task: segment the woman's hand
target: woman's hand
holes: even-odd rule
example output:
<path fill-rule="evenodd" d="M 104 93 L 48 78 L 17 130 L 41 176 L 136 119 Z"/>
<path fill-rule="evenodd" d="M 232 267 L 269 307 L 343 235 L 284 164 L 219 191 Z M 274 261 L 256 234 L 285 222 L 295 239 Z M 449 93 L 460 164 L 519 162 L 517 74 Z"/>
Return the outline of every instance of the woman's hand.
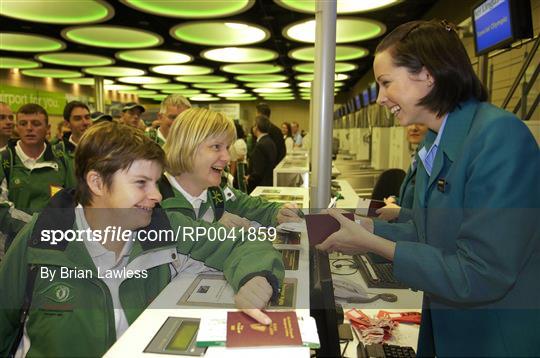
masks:
<path fill-rule="evenodd" d="M 262 324 L 268 325 L 272 323 L 271 319 L 262 311 L 267 305 L 272 296 L 273 290 L 271 286 L 268 282 L 265 277 L 260 276 L 256 276 L 243 285 L 235 296 L 235 301 L 236 307 L 242 310 L 243 312 Z"/>
<path fill-rule="evenodd" d="M 303 219 L 300 218 L 298 214 L 299 210 L 295 204 L 291 203 L 285 203 L 280 209 L 277 215 L 277 221 L 279 224 L 287 222 L 299 222 Z"/>
<path fill-rule="evenodd" d="M 341 227 L 338 231 L 333 233 L 323 242 L 316 247 L 319 249 L 328 252 L 339 252 L 352 255 L 361 253 L 372 252 L 384 257 L 389 260 L 393 260 L 395 248 L 395 243 L 380 237 L 368 231 L 364 226 L 373 227 L 373 220 L 362 218 L 363 224 L 358 224 L 344 216 L 334 209 L 329 209 L 328 213 L 340 223 Z"/>
<path fill-rule="evenodd" d="M 383 220 L 390 221 L 396 219 L 399 215 L 401 207 L 393 203 L 387 203 L 384 207 L 377 209 L 376 212 L 378 215 L 379 213 L 378 218 Z"/>

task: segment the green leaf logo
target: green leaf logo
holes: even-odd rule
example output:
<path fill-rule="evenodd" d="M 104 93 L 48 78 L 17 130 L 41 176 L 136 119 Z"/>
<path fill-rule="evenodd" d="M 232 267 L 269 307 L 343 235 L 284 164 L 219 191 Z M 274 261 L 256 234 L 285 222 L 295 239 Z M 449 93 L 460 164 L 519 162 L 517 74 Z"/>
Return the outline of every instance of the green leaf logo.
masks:
<path fill-rule="evenodd" d="M 61 282 L 56 282 L 43 290 L 39 293 L 46 295 L 44 296 L 57 303 L 63 303 L 68 301 L 72 299 L 73 295 L 72 291 L 73 287 L 65 283 Z"/>

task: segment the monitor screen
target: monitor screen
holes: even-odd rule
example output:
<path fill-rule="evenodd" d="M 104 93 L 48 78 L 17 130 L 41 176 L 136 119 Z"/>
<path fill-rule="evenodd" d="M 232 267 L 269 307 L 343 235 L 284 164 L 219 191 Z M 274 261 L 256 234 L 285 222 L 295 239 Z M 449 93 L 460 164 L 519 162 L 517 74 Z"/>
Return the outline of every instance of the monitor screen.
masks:
<path fill-rule="evenodd" d="M 369 94 L 370 99 L 370 103 L 376 103 L 378 94 L 378 87 L 376 82 L 375 82 L 370 85 Z"/>
<path fill-rule="evenodd" d="M 518 39 L 532 37 L 532 18 L 529 1 L 515 0 L 484 0 L 474 7 L 472 11 L 472 20 L 473 24 L 476 55 L 480 55 L 485 54 L 493 50 L 505 47 Z"/>
<path fill-rule="evenodd" d="M 358 95 L 354 97 L 355 106 L 356 110 L 360 110 L 362 107 L 362 105 L 360 95 Z"/>
<path fill-rule="evenodd" d="M 362 97 L 364 106 L 368 106 L 370 103 L 369 97 L 369 93 L 368 89 L 365 89 L 362 93 Z"/>

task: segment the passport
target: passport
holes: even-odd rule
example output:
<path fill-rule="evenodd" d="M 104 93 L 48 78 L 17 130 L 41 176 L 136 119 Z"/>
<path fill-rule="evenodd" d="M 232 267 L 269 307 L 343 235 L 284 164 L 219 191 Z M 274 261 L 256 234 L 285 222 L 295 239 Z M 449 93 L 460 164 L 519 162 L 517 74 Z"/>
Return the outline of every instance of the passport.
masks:
<path fill-rule="evenodd" d="M 328 214 L 310 214 L 305 216 L 307 229 L 309 241 L 309 246 L 314 246 L 319 244 L 323 242 L 329 236 L 340 229 L 341 225 L 338 221 Z M 347 212 L 341 214 L 349 219 L 354 221 L 354 214 Z"/>
<path fill-rule="evenodd" d="M 267 346 L 302 346 L 302 340 L 299 328 L 297 314 L 293 311 L 280 311 L 278 312 L 264 312 L 271 318 L 272 322 L 270 325 L 264 325 L 259 323 L 249 316 L 241 312 L 228 312 L 227 317 L 226 347 L 244 347 Z"/>

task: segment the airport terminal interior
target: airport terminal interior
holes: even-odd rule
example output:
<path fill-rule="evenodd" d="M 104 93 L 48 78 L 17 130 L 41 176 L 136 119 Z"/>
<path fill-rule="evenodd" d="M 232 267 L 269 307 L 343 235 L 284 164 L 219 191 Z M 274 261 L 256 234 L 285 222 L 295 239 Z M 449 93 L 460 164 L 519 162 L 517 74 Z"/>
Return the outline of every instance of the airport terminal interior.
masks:
<path fill-rule="evenodd" d="M 529 283 L 530 293 L 522 286 L 540 266 L 540 240 L 537 215 L 540 198 L 540 80 L 540 0 L 0 0 L 0 298 L 0 315 L 0 356 L 211 357 L 314 357 L 540 356 L 540 342 L 526 324 L 540 321 L 540 285 Z M 457 39 L 466 52 L 467 63 L 484 89 L 489 109 L 479 106 L 466 118 L 457 116 L 480 103 L 465 96 L 452 104 L 451 111 L 436 113 L 442 122 L 433 127 L 420 110 L 411 120 L 405 104 L 387 104 L 414 98 L 418 73 L 437 78 L 426 61 L 416 73 L 407 72 L 409 86 L 392 93 L 390 74 L 406 65 L 383 67 L 383 55 L 398 56 L 381 45 L 408 22 L 429 20 Z M 67 240 L 38 242 L 37 229 L 95 229 L 89 208 L 97 202 L 107 205 L 142 196 L 126 182 L 124 194 L 101 194 L 118 174 L 140 170 L 145 183 L 151 183 L 158 162 L 155 185 L 135 207 L 152 215 L 129 233 L 156 227 L 183 230 L 184 240 L 176 249 L 158 241 L 127 244 L 119 249 Z M 523 240 L 500 254 L 483 237 L 497 236 L 498 225 L 480 221 L 495 208 L 508 211 L 492 213 L 493 222 L 502 215 L 521 227 Z M 499 107 L 516 125 L 478 139 L 484 129 L 467 122 L 458 139 L 457 119 L 493 116 Z M 116 162 L 131 161 L 100 177 L 100 172 L 121 153 L 92 146 L 91 133 L 99 134 L 102 148 L 119 143 L 128 149 Z M 326 238 L 352 242 L 359 230 L 379 246 L 330 246 Z M 125 274 L 126 268 L 143 267 L 134 277 L 93 277 L 102 264 Z M 508 193 L 530 182 L 521 192 L 531 200 L 517 206 Z M 408 43 L 423 25 L 416 25 L 389 47 Z M 83 261 L 91 268 L 63 276 L 63 265 L 83 267 Z M 130 222 L 147 216 L 138 212 L 132 218 L 119 212 L 108 214 Z M 185 227 L 204 237 L 187 244 Z M 461 78 L 436 93 L 445 101 L 456 94 L 445 91 Z M 256 240 L 228 243 L 231 233 Z M 495 165 L 486 164 L 499 148 L 505 148 Z M 419 44 L 408 51 L 430 52 Z M 104 306 L 87 302 L 102 296 Z M 441 59 L 434 67 L 453 66 Z M 84 251 L 73 257 L 75 243 Z M 501 191 L 509 201 L 496 201 Z M 419 194 L 419 183 L 429 188 Z M 485 127 L 507 124 L 493 121 Z M 266 325 L 259 314 L 273 321 Z M 207 171 L 200 168 L 213 160 Z"/>

